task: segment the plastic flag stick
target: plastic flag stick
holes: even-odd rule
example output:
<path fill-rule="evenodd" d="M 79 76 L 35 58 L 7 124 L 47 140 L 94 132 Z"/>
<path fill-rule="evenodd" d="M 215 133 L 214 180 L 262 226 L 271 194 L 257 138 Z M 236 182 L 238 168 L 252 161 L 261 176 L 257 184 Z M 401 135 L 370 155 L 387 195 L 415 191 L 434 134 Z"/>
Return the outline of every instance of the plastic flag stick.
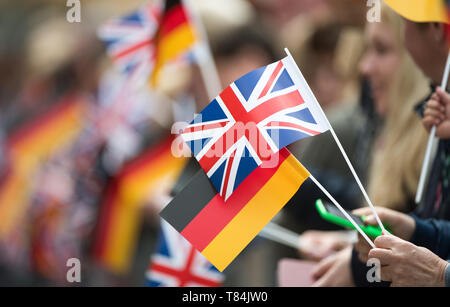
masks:
<path fill-rule="evenodd" d="M 369 244 L 372 248 L 376 248 L 374 244 L 362 230 L 359 226 L 351 217 L 340 205 L 329 193 L 314 177 L 311 173 L 309 178 L 322 190 L 322 191 L 332 202 L 341 212 L 353 225 Z"/>
<path fill-rule="evenodd" d="M 374 215 L 375 215 L 377 222 L 382 230 L 383 233 L 388 233 L 384 227 L 375 209 L 364 188 L 349 159 L 338 138 L 333 128 L 329 122 L 322 108 L 319 108 L 323 114 L 324 118 L 326 119 L 328 123 L 329 129 L 343 156 L 355 179 L 365 199 L 371 208 Z M 288 49 L 285 47 L 285 51 L 295 64 L 295 60 L 292 57 Z M 300 77 L 304 79 L 303 75 L 302 75 L 300 70 L 297 65 L 298 74 L 299 72 Z M 312 92 L 309 87 L 307 88 L 311 91 L 310 94 L 317 100 Z"/>
<path fill-rule="evenodd" d="M 262 237 L 284 245 L 297 249 L 301 247 L 300 235 L 277 224 L 273 222 L 269 222 L 261 231 L 258 235 Z"/>

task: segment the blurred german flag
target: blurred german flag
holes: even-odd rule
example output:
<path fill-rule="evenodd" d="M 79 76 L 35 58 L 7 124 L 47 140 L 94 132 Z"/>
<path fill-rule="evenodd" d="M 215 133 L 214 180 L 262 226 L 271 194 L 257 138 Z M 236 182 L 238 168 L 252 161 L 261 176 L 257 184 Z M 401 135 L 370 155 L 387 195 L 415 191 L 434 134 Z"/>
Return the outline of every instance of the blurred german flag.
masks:
<path fill-rule="evenodd" d="M 158 77 L 161 70 L 164 65 L 171 60 L 175 59 L 192 46 L 197 41 L 198 36 L 195 32 L 194 26 L 182 0 L 166 0 L 164 9 L 160 21 L 155 41 L 156 51 L 155 58 L 155 64 L 153 72 L 151 76 L 150 82 L 153 87 L 158 83 Z"/>
<path fill-rule="evenodd" d="M 141 210 L 148 201 L 159 192 L 163 185 L 171 187 L 184 166 L 187 158 L 178 158 L 173 155 L 171 149 L 173 137 L 169 136 L 164 138 L 157 144 L 149 148 L 140 155 L 125 165 L 116 177 L 109 183 L 100 211 L 99 220 L 93 246 L 93 256 L 100 264 L 111 272 L 117 274 L 123 274 L 129 271 L 137 240 L 140 222 Z"/>
<path fill-rule="evenodd" d="M 6 237 L 21 221 L 30 203 L 30 190 L 34 176 L 42 164 L 55 153 L 65 148 L 74 142 L 82 129 L 85 110 L 87 105 L 85 100 L 80 97 L 66 97 L 43 115 L 34 119 L 18 128 L 7 140 L 8 169 L 1 179 L 0 186 L 0 239 Z"/>

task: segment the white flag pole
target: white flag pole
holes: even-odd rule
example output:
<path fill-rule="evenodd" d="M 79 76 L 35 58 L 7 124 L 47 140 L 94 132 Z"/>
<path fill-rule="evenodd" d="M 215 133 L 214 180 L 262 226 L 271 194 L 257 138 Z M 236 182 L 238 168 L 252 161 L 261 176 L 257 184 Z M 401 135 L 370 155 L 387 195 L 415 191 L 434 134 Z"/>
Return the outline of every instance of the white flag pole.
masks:
<path fill-rule="evenodd" d="M 197 61 L 198 61 L 200 71 L 202 75 L 204 82 L 206 90 L 210 100 L 214 99 L 221 92 L 222 88 L 216 66 L 212 54 L 207 36 L 207 34 L 200 17 L 196 9 L 191 0 L 182 0 L 182 1 L 187 9 L 190 16 L 197 32 L 200 37 L 200 41 L 196 42 L 193 50 Z"/>
<path fill-rule="evenodd" d="M 364 238 L 369 244 L 372 248 L 376 248 L 374 244 L 362 230 L 359 226 L 347 212 L 340 205 L 330 194 L 315 178 L 312 174 L 310 174 L 310 178 L 322 191 L 332 202 L 341 212 L 352 224 L 356 229 Z"/>
<path fill-rule="evenodd" d="M 284 245 L 290 247 L 297 249 L 301 247 L 300 235 L 277 224 L 273 222 L 270 222 L 260 231 L 259 236 L 273 241 Z"/>
<path fill-rule="evenodd" d="M 430 132 L 429 138 L 427 144 L 426 150 L 422 166 L 420 178 L 417 191 L 415 201 L 417 205 L 421 202 L 424 189 L 425 181 L 428 171 L 431 155 L 431 153 L 435 137 L 436 130 L 436 126 L 433 125 Z M 446 63 L 442 81 L 441 86 L 442 90 L 446 91 L 448 80 L 450 68 L 450 52 L 449 54 Z"/>
<path fill-rule="evenodd" d="M 384 227 L 377 213 L 362 184 L 348 157 L 337 136 L 333 128 L 329 122 L 322 108 L 320 106 L 319 108 L 321 112 L 327 123 L 330 131 L 342 154 L 356 181 L 365 199 L 371 208 L 373 213 L 374 214 L 379 225 L 384 233 L 388 233 Z M 285 51 L 295 65 L 298 71 L 300 77 L 304 80 L 305 84 L 307 83 L 302 74 L 295 61 L 287 48 L 285 48 Z M 312 92 L 308 86 L 311 96 L 315 98 L 317 105 L 321 106 L 320 105 Z"/>

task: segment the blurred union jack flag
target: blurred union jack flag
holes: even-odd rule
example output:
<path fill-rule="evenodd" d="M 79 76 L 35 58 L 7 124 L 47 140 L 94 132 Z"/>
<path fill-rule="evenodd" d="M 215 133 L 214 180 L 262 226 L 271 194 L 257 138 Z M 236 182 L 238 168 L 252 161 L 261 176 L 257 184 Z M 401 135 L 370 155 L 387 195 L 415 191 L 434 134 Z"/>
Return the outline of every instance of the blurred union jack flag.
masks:
<path fill-rule="evenodd" d="M 328 123 L 318 103 L 300 72 L 290 56 L 279 61 L 248 73 L 230 85 L 205 108 L 182 132 L 182 136 L 217 190 L 226 200 L 245 178 L 263 162 L 273 158 L 280 149 L 300 139 L 322 133 L 328 129 Z"/>
<path fill-rule="evenodd" d="M 200 253 L 169 224 L 161 219 L 161 231 L 158 244 L 156 251 L 152 257 L 147 275 L 148 286 L 155 287 L 187 287 L 191 286 L 208 287 L 216 287 L 220 286 L 224 278 L 223 274 L 220 272 Z"/>
<path fill-rule="evenodd" d="M 131 74 L 146 81 L 153 69 L 155 60 L 155 46 L 153 40 L 158 28 L 158 21 L 161 10 L 161 5 L 149 4 L 141 7 L 139 10 L 120 18 L 113 19 L 107 22 L 99 29 L 98 34 L 99 38 L 105 43 L 107 52 L 122 73 Z"/>

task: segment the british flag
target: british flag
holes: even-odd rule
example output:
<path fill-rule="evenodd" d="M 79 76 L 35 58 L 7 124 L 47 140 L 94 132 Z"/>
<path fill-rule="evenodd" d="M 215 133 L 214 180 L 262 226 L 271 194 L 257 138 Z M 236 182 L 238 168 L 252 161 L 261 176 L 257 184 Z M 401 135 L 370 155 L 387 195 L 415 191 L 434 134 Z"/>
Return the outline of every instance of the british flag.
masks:
<path fill-rule="evenodd" d="M 273 158 L 280 149 L 300 139 L 322 133 L 327 130 L 329 126 L 323 112 L 302 75 L 291 57 L 287 57 L 279 61 L 248 73 L 230 85 L 205 108 L 182 132 L 182 136 L 217 190 L 226 200 L 245 178 L 263 162 Z"/>
<path fill-rule="evenodd" d="M 155 35 L 158 28 L 159 17 L 162 9 L 161 5 L 156 5 L 152 3 L 141 7 L 139 10 L 120 18 L 113 19 L 107 22 L 99 29 L 98 34 L 99 38 L 105 43 L 108 55 L 110 56 L 121 72 L 139 79 L 139 81 L 147 81 L 153 69 L 155 60 L 155 45 L 153 41 Z"/>
<path fill-rule="evenodd" d="M 187 287 L 191 286 L 208 287 L 217 287 L 221 285 L 225 276 L 220 272 L 199 252 L 185 239 L 169 224 L 161 219 L 161 231 L 156 251 L 151 260 L 147 274 L 148 286 L 155 287 Z"/>

